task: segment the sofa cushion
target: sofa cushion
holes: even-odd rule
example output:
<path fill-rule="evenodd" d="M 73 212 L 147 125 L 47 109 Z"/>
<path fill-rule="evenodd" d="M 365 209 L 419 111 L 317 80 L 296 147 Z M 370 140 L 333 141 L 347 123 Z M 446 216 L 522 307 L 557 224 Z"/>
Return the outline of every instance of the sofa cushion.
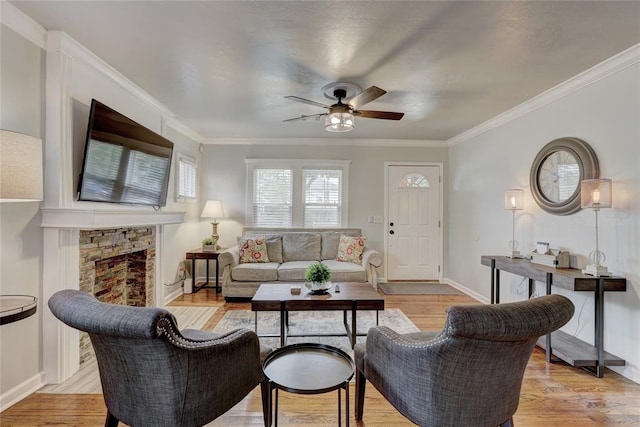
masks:
<path fill-rule="evenodd" d="M 231 271 L 231 276 L 234 281 L 259 282 L 274 281 L 278 280 L 278 263 L 271 262 L 267 263 L 245 263 L 236 265 Z"/>
<path fill-rule="evenodd" d="M 322 262 L 331 268 L 331 280 L 333 283 L 348 282 L 367 282 L 367 277 L 365 268 L 360 265 L 353 263 L 334 260 L 326 260 Z"/>
<path fill-rule="evenodd" d="M 312 264 L 317 261 L 309 260 L 311 261 L 293 261 L 285 262 L 280 265 L 278 269 L 278 281 L 304 281 L 305 277 L 306 269 Z"/>
<path fill-rule="evenodd" d="M 362 255 L 364 248 L 366 238 L 361 236 L 359 237 L 352 237 L 344 235 L 341 235 L 336 258 L 337 261 L 349 262 L 361 264 L 362 262 Z"/>
<path fill-rule="evenodd" d="M 338 247 L 341 235 L 345 235 L 355 237 L 359 237 L 362 233 L 358 230 L 352 230 L 345 230 L 344 232 L 328 231 L 322 232 L 322 248 L 321 252 L 322 260 L 335 260 L 337 256 L 338 251 Z"/>
<path fill-rule="evenodd" d="M 315 233 L 294 232 L 290 233 L 283 233 L 282 238 L 283 252 L 282 250 L 283 262 L 296 261 L 320 261 L 321 249 L 321 235 Z"/>
<path fill-rule="evenodd" d="M 269 261 L 266 242 L 264 236 L 254 237 L 241 239 L 238 243 L 239 249 L 239 263 L 268 263 Z"/>

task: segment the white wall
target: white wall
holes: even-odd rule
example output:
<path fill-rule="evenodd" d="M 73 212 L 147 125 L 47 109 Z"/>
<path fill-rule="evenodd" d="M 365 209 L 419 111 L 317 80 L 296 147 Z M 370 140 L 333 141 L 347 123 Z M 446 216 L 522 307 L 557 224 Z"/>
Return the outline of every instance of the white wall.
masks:
<path fill-rule="evenodd" d="M 367 239 L 367 246 L 383 252 L 384 246 L 384 224 L 368 223 L 368 215 L 384 216 L 384 162 L 391 161 L 441 162 L 447 170 L 447 147 L 439 148 L 353 146 L 345 145 L 328 144 L 324 145 L 206 145 L 203 156 L 203 162 L 206 166 L 202 178 L 202 200 L 215 199 L 222 201 L 230 218 L 220 222 L 218 229 L 220 236 L 220 244 L 225 247 L 235 245 L 236 237 L 241 234 L 241 228 L 245 225 L 246 209 L 246 159 L 316 159 L 351 160 L 349 172 L 349 190 L 348 223 L 343 226 L 361 228 Z M 202 227 L 210 227 L 210 224 L 203 223 Z M 203 229 L 202 233 L 207 234 L 208 229 Z M 446 216 L 446 196 L 445 198 L 445 218 Z"/>
<path fill-rule="evenodd" d="M 41 297 L 42 263 L 41 255 L 43 238 L 41 227 L 40 203 L 36 202 L 0 203 L 0 295 L 23 294 L 36 296 L 39 301 L 36 315 L 23 320 L 0 327 L 0 399 L 4 408 L 5 400 L 10 400 L 40 382 L 39 374 L 42 368 L 40 345 L 41 331 L 40 327 L 41 315 L 44 304 Z M 39 138 L 43 136 L 44 74 L 44 54 L 41 48 L 2 25 L 0 29 L 1 48 L 0 53 L 0 112 L 0 128 L 25 133 Z M 26 381 L 31 383 L 15 393 L 10 392 L 21 387 Z"/>
<path fill-rule="evenodd" d="M 528 252 L 536 241 L 548 241 L 554 247 L 568 250 L 574 256 L 574 267 L 583 268 L 588 254 L 595 246 L 594 214 L 590 209 L 568 216 L 555 216 L 542 211 L 534 202 L 529 187 L 529 172 L 534 157 L 545 144 L 558 137 L 571 136 L 583 139 L 595 150 L 599 160 L 601 176 L 613 179 L 614 207 L 600 211 L 600 248 L 607 256 L 606 264 L 612 273 L 628 278 L 626 293 L 606 293 L 605 298 L 605 350 L 627 360 L 627 367 L 613 369 L 640 383 L 640 270 L 640 67 L 637 54 L 634 63 L 509 122 L 451 147 L 449 158 L 449 249 L 447 257 L 447 272 L 450 279 L 485 297 L 490 293 L 490 269 L 480 264 L 480 255 L 505 254 L 507 242 L 511 239 L 511 212 L 503 210 L 503 191 L 509 188 L 525 188 L 525 210 L 518 214 L 516 238 Z M 558 293 L 568 296 L 576 305 L 576 316 L 563 330 L 593 344 L 594 310 L 593 293 L 577 293 L 554 289 Z M 525 299 L 526 280 L 503 272 L 501 301 Z M 538 282 L 537 293 L 544 294 L 544 286 Z"/>
<path fill-rule="evenodd" d="M 113 69 L 62 33 L 48 32 L 10 4 L 2 1 L 1 53 L 1 127 L 43 138 L 44 146 L 45 206 L 57 208 L 124 210 L 138 209 L 153 216 L 153 208 L 124 207 L 75 201 L 75 185 L 81 163 L 90 99 L 96 98 L 142 124 L 173 140 L 175 153 L 185 153 L 200 163 L 199 137 L 176 121 L 168 110 Z M 42 228 L 41 203 L 0 204 L 0 294 L 32 294 L 40 299 L 37 315 L 0 327 L 0 411 L 42 386 L 49 361 L 45 357 L 49 335 L 43 331 L 55 322 L 48 313 L 44 283 L 57 275 L 47 274 L 47 256 L 51 257 Z M 175 166 L 172 171 L 166 211 L 185 212 L 185 223 L 159 226 L 157 270 L 159 302 L 162 306 L 165 295 L 180 291 L 181 284 L 162 286 L 174 281 L 176 270 L 186 251 L 198 246 L 198 201 L 190 203 L 176 203 L 175 198 Z M 72 283 L 61 280 L 53 286 L 59 288 L 74 287 Z M 64 245 L 53 245 L 57 250 Z"/>

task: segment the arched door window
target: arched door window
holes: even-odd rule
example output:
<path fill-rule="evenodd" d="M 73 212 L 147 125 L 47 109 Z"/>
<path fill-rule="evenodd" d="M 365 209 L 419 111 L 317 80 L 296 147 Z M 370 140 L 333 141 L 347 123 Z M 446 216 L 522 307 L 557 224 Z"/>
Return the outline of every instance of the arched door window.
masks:
<path fill-rule="evenodd" d="M 413 188 L 429 188 L 430 184 L 427 178 L 423 175 L 419 173 L 409 173 L 400 180 L 398 184 L 398 188 L 406 189 Z"/>

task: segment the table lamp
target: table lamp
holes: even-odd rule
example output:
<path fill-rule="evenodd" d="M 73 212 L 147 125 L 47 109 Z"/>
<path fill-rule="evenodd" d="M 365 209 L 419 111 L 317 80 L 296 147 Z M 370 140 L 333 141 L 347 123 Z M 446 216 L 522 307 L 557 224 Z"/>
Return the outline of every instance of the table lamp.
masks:
<path fill-rule="evenodd" d="M 584 209 L 589 208 L 593 209 L 595 216 L 595 250 L 589 254 L 589 258 L 590 264 L 585 267 L 582 271 L 583 274 L 591 275 L 596 277 L 605 276 L 610 276 L 607 267 L 601 264 L 606 260 L 604 253 L 599 250 L 598 233 L 598 213 L 601 208 L 611 208 L 612 204 L 612 181 L 609 179 L 591 179 L 581 181 L 581 207 Z"/>
<path fill-rule="evenodd" d="M 217 242 L 219 238 L 218 232 L 217 228 L 219 223 L 217 221 L 218 218 L 224 218 L 225 216 L 223 207 L 221 202 L 217 200 L 208 200 L 205 205 L 203 209 L 201 214 L 201 218 L 213 218 L 213 222 L 211 222 L 212 228 L 212 233 L 211 237 Z"/>
<path fill-rule="evenodd" d="M 504 202 L 504 209 L 512 211 L 513 220 L 512 223 L 512 240 L 507 244 L 510 250 L 507 256 L 511 258 L 523 258 L 518 249 L 518 242 L 515 238 L 516 210 L 523 210 L 524 190 L 522 189 L 509 189 L 505 191 Z"/>

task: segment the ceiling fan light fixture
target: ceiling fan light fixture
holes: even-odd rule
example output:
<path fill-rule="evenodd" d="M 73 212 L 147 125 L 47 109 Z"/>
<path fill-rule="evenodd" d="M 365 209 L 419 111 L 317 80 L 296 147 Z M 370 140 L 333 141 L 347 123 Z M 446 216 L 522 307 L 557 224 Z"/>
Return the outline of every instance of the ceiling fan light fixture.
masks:
<path fill-rule="evenodd" d="M 354 117 L 352 113 L 346 112 L 337 112 L 328 114 L 325 118 L 325 129 L 330 132 L 347 132 L 353 130 L 354 126 Z"/>

